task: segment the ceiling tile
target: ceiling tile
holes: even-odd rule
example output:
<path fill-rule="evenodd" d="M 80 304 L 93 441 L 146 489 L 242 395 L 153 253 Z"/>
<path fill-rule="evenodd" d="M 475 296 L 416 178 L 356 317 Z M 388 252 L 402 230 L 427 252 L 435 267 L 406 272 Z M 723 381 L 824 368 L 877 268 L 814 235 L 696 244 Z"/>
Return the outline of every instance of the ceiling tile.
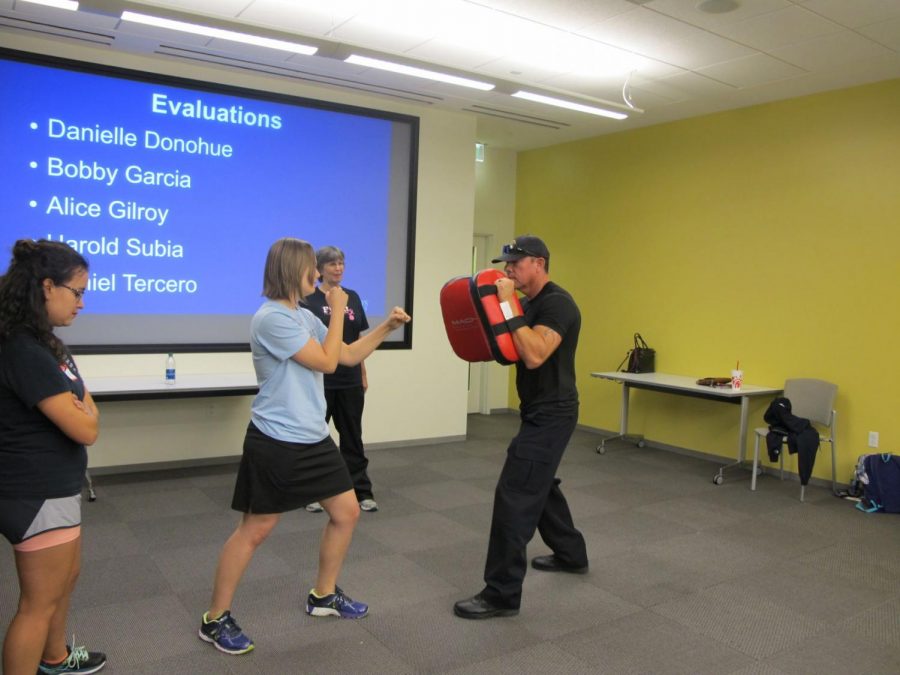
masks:
<path fill-rule="evenodd" d="M 687 41 L 705 33 L 705 31 L 642 7 L 633 6 L 632 10 L 603 21 L 582 28 L 579 32 L 584 35 L 608 44 L 655 58 L 660 58 L 660 44 L 666 42 Z"/>
<path fill-rule="evenodd" d="M 893 18 L 900 18 L 900 2 L 896 0 L 806 0 L 803 5 L 807 9 L 847 27 L 854 28 Z"/>
<path fill-rule="evenodd" d="M 553 76 L 561 74 L 561 71 L 542 67 L 533 63 L 525 63 L 517 59 L 505 58 L 500 58 L 480 65 L 475 72 L 484 77 L 493 77 L 525 83 L 532 83 L 541 81 Z"/>
<path fill-rule="evenodd" d="M 756 0 L 741 2 L 735 10 L 725 13 L 708 13 L 697 9 L 698 0 L 687 1 L 683 0 L 654 0 L 645 7 L 651 10 L 673 17 L 697 26 L 712 30 L 724 25 L 741 21 L 774 11 L 789 7 L 793 4 L 788 0 Z"/>
<path fill-rule="evenodd" d="M 358 13 L 362 0 L 355 2 L 315 2 L 292 0 L 257 0 L 247 5 L 246 0 L 242 3 L 247 7 L 238 13 L 241 20 L 286 31 L 295 31 L 303 35 L 326 37 L 330 35 L 332 30 Z"/>
<path fill-rule="evenodd" d="M 469 69 L 476 71 L 481 66 L 497 59 L 501 55 L 488 44 L 482 48 L 465 46 L 439 38 L 435 38 L 415 46 L 404 53 L 406 57 L 436 64 L 451 64 L 458 69 Z"/>
<path fill-rule="evenodd" d="M 753 55 L 701 68 L 697 72 L 733 86 L 743 88 L 754 87 L 768 83 L 803 76 L 807 71 L 764 54 Z"/>
<path fill-rule="evenodd" d="M 880 22 L 858 28 L 858 32 L 891 49 L 900 52 L 900 18 L 887 21 Z"/>
<path fill-rule="evenodd" d="M 691 70 L 721 62 L 748 56 L 755 54 L 755 50 L 726 38 L 711 33 L 699 32 L 689 39 L 672 42 L 664 42 L 659 45 L 659 49 L 664 53 L 667 61 L 676 66 Z"/>
<path fill-rule="evenodd" d="M 218 17 L 236 17 L 248 4 L 249 0 L 133 0 L 134 3 L 155 7 L 160 7 L 180 11 L 184 11 Z"/>
<path fill-rule="evenodd" d="M 675 103 L 677 99 L 670 97 L 659 92 L 655 92 L 639 87 L 632 87 L 630 90 L 631 101 L 635 107 L 646 110 L 655 109 Z M 686 97 L 682 92 L 680 100 L 684 100 Z"/>
<path fill-rule="evenodd" d="M 473 0 L 475 3 L 558 28 L 577 32 L 583 27 L 635 9 L 635 5 L 625 0 L 555 0 L 551 2 L 544 0 Z"/>
<path fill-rule="evenodd" d="M 794 6 L 789 8 L 769 13 L 747 20 L 722 26 L 717 30 L 720 34 L 743 44 L 765 51 L 836 32 L 842 30 L 841 26 L 799 6 Z"/>
<path fill-rule="evenodd" d="M 638 80 L 657 79 L 664 76 L 670 76 L 685 71 L 681 69 L 670 67 L 664 71 L 660 70 L 660 75 L 650 76 L 644 71 L 636 71 L 634 75 L 624 78 L 588 78 L 576 73 L 566 73 L 548 78 L 539 83 L 545 86 L 571 92 L 582 92 L 590 96 L 602 98 L 623 103 L 622 92 L 627 83 L 632 89 Z"/>
<path fill-rule="evenodd" d="M 810 71 L 828 70 L 840 65 L 880 58 L 891 55 L 891 50 L 853 31 L 843 31 L 831 35 L 773 50 L 771 54 L 778 58 Z"/>
<path fill-rule="evenodd" d="M 568 97 L 583 99 L 588 103 L 596 99 L 598 103 L 605 103 L 617 106 L 627 107 L 627 102 L 623 95 L 623 82 L 617 81 L 595 82 L 588 84 L 581 83 L 578 87 L 567 86 L 573 81 L 559 77 L 549 78 L 540 84 L 550 91 L 555 91 Z"/>
<path fill-rule="evenodd" d="M 634 86 L 670 99 L 674 101 L 688 100 L 707 97 L 714 100 L 731 94 L 737 89 L 733 86 L 693 72 L 686 71 L 669 77 L 650 80 L 636 79 Z"/>
<path fill-rule="evenodd" d="M 329 36 L 341 41 L 375 50 L 381 50 L 396 54 L 402 54 L 422 43 L 435 37 L 441 29 L 441 16 L 435 12 L 428 12 L 426 3 L 409 3 L 410 11 L 404 13 L 394 6 L 373 12 L 369 7 L 335 27 Z"/>

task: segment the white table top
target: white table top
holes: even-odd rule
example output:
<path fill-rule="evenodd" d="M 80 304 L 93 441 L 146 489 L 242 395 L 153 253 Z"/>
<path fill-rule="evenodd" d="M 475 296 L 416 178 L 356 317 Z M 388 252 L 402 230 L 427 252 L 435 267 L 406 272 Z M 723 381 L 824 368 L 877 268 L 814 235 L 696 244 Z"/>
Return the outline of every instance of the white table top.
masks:
<path fill-rule="evenodd" d="M 158 376 L 113 376 L 85 378 L 86 387 L 94 397 L 124 397 L 137 395 L 165 397 L 169 395 L 180 396 L 191 395 L 201 396 L 205 393 L 255 393 L 258 385 L 255 375 L 251 373 L 212 374 L 194 375 L 177 375 L 175 385 L 166 385 L 162 373 Z"/>
<path fill-rule="evenodd" d="M 773 395 L 782 392 L 783 388 L 744 384 L 739 391 L 732 390 L 730 386 L 720 387 L 698 385 L 696 382 L 699 377 L 677 375 L 657 372 L 651 373 L 630 373 L 614 371 L 610 372 L 592 372 L 590 376 L 644 387 L 663 390 L 672 390 L 703 394 L 725 398 L 737 398 L 747 396 Z"/>

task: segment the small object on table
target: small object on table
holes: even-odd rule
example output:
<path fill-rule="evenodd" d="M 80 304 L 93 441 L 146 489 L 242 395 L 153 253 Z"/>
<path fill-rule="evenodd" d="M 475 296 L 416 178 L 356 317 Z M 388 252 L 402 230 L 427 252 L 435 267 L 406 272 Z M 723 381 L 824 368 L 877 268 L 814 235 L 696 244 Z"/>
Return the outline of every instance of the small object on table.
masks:
<path fill-rule="evenodd" d="M 732 384 L 732 377 L 705 377 L 697 380 L 696 384 L 701 386 L 720 387 L 730 387 Z"/>

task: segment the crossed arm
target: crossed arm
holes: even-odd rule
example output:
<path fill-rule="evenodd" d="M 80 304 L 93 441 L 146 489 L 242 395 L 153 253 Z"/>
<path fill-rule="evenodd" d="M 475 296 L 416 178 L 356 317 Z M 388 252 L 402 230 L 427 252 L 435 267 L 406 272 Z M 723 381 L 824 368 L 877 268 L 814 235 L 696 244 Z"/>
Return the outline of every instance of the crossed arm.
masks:
<path fill-rule="evenodd" d="M 85 445 L 91 445 L 96 441 L 99 433 L 99 411 L 89 392 L 85 391 L 84 401 L 79 400 L 73 393 L 67 392 L 54 395 L 40 401 L 37 405 L 38 409 L 66 435 L 75 442 Z"/>

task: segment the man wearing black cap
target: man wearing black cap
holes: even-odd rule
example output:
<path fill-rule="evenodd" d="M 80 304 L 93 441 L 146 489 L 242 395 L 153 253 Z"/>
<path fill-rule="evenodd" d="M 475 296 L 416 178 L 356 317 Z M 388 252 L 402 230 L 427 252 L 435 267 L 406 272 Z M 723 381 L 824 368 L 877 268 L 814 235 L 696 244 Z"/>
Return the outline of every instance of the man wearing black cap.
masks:
<path fill-rule="evenodd" d="M 578 407 L 574 362 L 581 321 L 578 308 L 570 294 L 549 279 L 549 251 L 541 238 L 525 235 L 504 246 L 501 255 L 491 262 L 504 262 L 507 278 L 497 280 L 498 298 L 519 355 L 517 364 L 516 385 L 520 400 L 520 429 L 507 449 L 507 457 L 496 487 L 488 552 L 484 578 L 487 585 L 479 594 L 455 604 L 454 613 L 462 618 L 476 619 L 518 615 L 523 582 L 527 566 L 526 547 L 536 529 L 554 554 L 533 558 L 532 565 L 535 569 L 554 572 L 587 573 L 588 562 L 584 538 L 576 528 L 555 474 L 577 421 Z M 523 293 L 524 315 L 518 315 L 509 302 L 516 290 Z"/>

